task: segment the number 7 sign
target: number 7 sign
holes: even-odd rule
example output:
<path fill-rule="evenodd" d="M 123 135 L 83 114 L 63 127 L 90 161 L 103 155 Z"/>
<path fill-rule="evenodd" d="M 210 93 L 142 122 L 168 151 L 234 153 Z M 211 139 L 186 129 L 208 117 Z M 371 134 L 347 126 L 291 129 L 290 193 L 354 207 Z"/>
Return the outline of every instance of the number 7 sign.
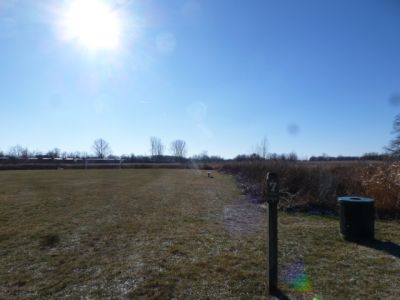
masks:
<path fill-rule="evenodd" d="M 278 175 L 275 173 L 268 173 L 266 179 L 266 185 L 267 189 L 266 194 L 267 198 L 267 202 L 270 203 L 278 202 L 279 200 L 279 184 Z"/>

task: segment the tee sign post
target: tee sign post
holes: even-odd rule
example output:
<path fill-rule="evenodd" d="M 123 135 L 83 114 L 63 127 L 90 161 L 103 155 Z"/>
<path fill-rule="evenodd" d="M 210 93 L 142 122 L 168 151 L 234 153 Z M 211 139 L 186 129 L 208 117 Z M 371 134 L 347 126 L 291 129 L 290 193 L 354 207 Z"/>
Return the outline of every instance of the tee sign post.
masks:
<path fill-rule="evenodd" d="M 277 293 L 277 286 L 278 264 L 277 227 L 277 206 L 279 199 L 279 184 L 278 175 L 275 173 L 268 173 L 266 179 L 266 194 L 268 206 L 268 287 L 270 295 L 273 295 Z"/>

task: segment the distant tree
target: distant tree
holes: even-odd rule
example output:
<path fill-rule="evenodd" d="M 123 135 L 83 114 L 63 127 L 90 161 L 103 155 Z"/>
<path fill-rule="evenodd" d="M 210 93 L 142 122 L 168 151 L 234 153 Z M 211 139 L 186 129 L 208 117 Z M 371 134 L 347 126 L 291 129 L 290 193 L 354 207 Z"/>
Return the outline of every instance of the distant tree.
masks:
<path fill-rule="evenodd" d="M 255 152 L 259 155 L 258 156 L 263 159 L 267 159 L 268 151 L 268 140 L 266 136 L 264 136 L 261 140 L 256 146 Z"/>
<path fill-rule="evenodd" d="M 96 157 L 102 159 L 106 158 L 108 156 L 111 154 L 111 150 L 110 146 L 108 142 L 101 138 L 94 140 L 93 146 L 92 146 Z"/>
<path fill-rule="evenodd" d="M 46 153 L 46 156 L 54 159 L 55 158 L 60 158 L 61 156 L 61 150 L 59 148 L 55 148 L 51 150 Z"/>
<path fill-rule="evenodd" d="M 121 160 L 128 161 L 130 160 L 130 155 L 124 154 L 123 153 L 120 157 Z M 133 154 L 132 154 L 133 156 L 135 155 Z"/>
<path fill-rule="evenodd" d="M 287 159 L 290 161 L 297 161 L 298 159 L 298 157 L 296 153 L 292 152 L 287 155 Z"/>
<path fill-rule="evenodd" d="M 151 137 L 150 142 L 150 146 L 151 146 L 150 150 L 151 152 L 151 156 L 154 158 L 162 156 L 164 152 L 164 148 L 165 148 L 161 141 L 161 139 L 156 137 Z"/>
<path fill-rule="evenodd" d="M 9 153 L 8 153 L 10 157 L 17 158 L 28 158 L 29 154 L 28 150 L 25 146 L 25 148 L 19 145 L 17 145 L 10 148 Z"/>
<path fill-rule="evenodd" d="M 199 157 L 203 160 L 209 160 L 208 150 L 207 152 L 207 150 L 203 150 L 199 155 Z"/>
<path fill-rule="evenodd" d="M 279 157 L 278 154 L 274 153 L 272 153 L 267 157 L 271 160 L 278 160 Z"/>
<path fill-rule="evenodd" d="M 384 160 L 388 158 L 388 155 L 386 154 L 381 154 L 376 152 L 372 152 L 370 153 L 366 153 L 360 158 L 363 160 Z"/>
<path fill-rule="evenodd" d="M 224 158 L 218 155 L 213 155 L 209 157 L 210 161 L 215 162 L 225 161 L 224 160 Z"/>
<path fill-rule="evenodd" d="M 208 156 L 208 152 L 206 150 L 202 151 L 200 154 L 194 155 L 192 156 L 192 160 L 197 161 L 199 161 L 206 162 L 210 160 L 210 157 Z"/>
<path fill-rule="evenodd" d="M 139 155 L 135 156 L 134 154 L 131 154 L 130 158 L 130 162 L 147 163 L 151 162 L 151 157 L 144 155 Z"/>
<path fill-rule="evenodd" d="M 76 152 L 70 152 L 66 154 L 66 157 L 77 159 L 81 158 L 81 153 L 78 151 L 74 151 Z"/>
<path fill-rule="evenodd" d="M 258 161 L 262 159 L 262 157 L 257 153 L 253 153 L 249 155 L 249 160 L 256 161 Z"/>
<path fill-rule="evenodd" d="M 187 151 L 186 146 L 186 142 L 183 140 L 174 140 L 171 144 L 170 148 L 171 150 L 172 155 L 176 157 L 177 158 L 184 158 L 186 155 Z"/>
<path fill-rule="evenodd" d="M 394 122 L 393 123 L 393 129 L 392 134 L 394 134 L 394 137 L 391 141 L 388 147 L 385 148 L 391 156 L 400 157 L 400 114 L 398 114 L 395 118 Z"/>
<path fill-rule="evenodd" d="M 247 155 L 245 154 L 241 154 L 237 155 L 234 159 L 236 161 L 245 161 L 247 159 Z"/>
<path fill-rule="evenodd" d="M 41 152 L 37 150 L 33 150 L 35 151 L 31 151 L 29 154 L 29 157 L 36 158 L 38 158 L 42 156 L 42 152 Z"/>

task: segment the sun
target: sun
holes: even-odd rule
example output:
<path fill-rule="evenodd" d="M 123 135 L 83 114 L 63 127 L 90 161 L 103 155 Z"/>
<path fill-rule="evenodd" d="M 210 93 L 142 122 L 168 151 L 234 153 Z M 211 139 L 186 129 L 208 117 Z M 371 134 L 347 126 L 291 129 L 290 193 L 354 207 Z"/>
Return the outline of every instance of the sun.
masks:
<path fill-rule="evenodd" d="M 69 40 L 75 40 L 82 46 L 89 49 L 115 49 L 119 47 L 121 38 L 121 20 L 117 10 L 114 10 L 107 2 L 99 0 L 74 0 L 68 1 L 68 5 L 63 10 L 61 21 L 65 38 Z"/>

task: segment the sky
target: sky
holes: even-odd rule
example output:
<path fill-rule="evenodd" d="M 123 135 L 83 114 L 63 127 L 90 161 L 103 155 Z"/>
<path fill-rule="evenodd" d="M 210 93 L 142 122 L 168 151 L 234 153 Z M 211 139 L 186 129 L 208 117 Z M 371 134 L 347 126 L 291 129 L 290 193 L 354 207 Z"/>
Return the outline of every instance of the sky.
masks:
<path fill-rule="evenodd" d="M 150 136 L 160 137 L 168 151 L 171 140 L 180 139 L 186 140 L 189 156 L 203 152 L 228 158 L 255 150 L 255 145 L 267 136 L 269 152 L 280 153 L 296 152 L 302 159 L 314 155 L 360 155 L 366 152 L 381 152 L 390 141 L 393 119 L 400 111 L 400 2 L 396 0 L 249 0 L 171 0 L 167 1 L 145 0 L 41 0 L 0 0 L 0 150 L 6 151 L 16 144 L 44 152 L 57 147 L 63 150 L 92 152 L 93 141 L 100 137 L 109 142 L 114 154 L 150 154 Z"/>

